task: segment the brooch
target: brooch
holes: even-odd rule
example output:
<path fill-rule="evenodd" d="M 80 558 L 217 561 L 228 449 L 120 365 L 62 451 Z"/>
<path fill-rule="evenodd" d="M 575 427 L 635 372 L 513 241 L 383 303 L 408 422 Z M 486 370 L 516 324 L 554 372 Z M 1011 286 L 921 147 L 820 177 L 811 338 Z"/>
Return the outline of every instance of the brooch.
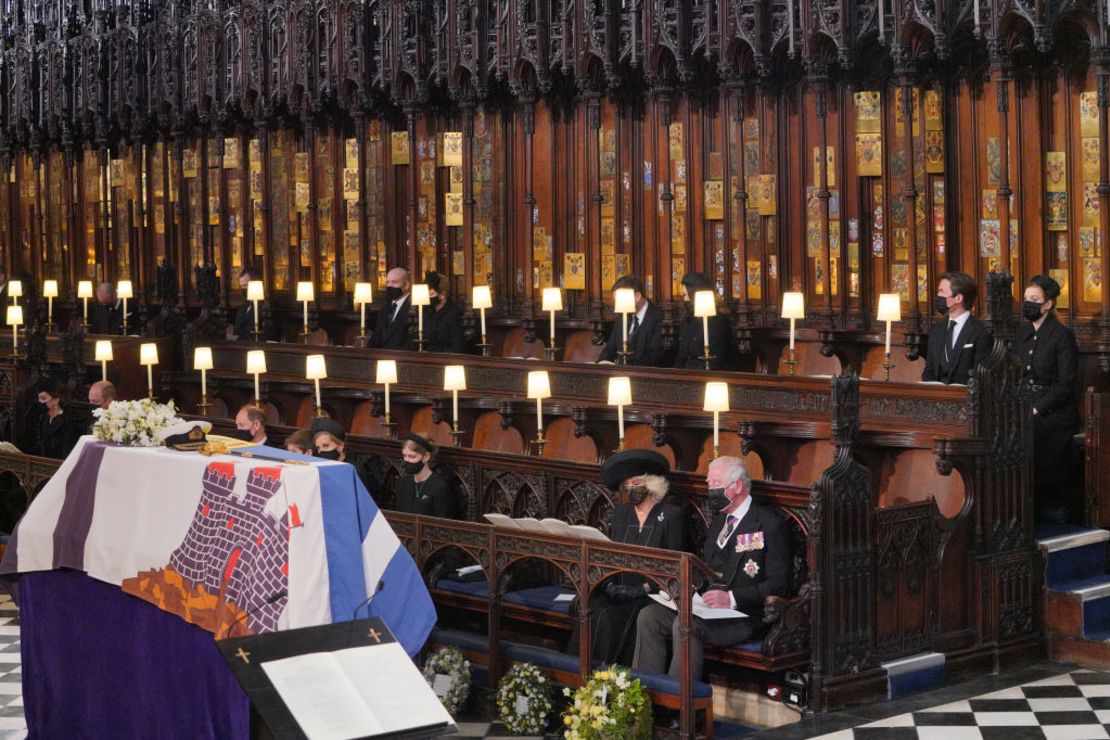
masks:
<path fill-rule="evenodd" d="M 661 511 L 657 517 L 657 521 L 662 522 L 663 522 L 665 518 L 665 514 Z"/>
<path fill-rule="evenodd" d="M 749 577 L 754 578 L 758 573 L 760 569 L 758 564 L 753 560 L 749 559 L 744 566 L 744 571 Z"/>

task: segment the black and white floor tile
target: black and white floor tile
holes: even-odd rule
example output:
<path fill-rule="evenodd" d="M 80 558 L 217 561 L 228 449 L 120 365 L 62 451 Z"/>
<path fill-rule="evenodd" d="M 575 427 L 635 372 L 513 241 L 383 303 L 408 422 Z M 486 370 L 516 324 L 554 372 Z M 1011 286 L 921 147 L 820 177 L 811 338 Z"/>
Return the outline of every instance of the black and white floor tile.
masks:
<path fill-rule="evenodd" d="M 0 740 L 14 740 L 18 738 L 25 738 L 28 734 L 24 717 L 22 701 L 20 642 L 18 610 L 8 594 L 0 594 Z"/>

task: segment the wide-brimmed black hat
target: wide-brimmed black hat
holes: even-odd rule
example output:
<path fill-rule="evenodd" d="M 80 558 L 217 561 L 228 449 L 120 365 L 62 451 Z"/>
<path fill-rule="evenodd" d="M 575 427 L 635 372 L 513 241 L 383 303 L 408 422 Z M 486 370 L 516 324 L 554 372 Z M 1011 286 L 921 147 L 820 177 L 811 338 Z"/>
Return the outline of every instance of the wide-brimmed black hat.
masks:
<path fill-rule="evenodd" d="M 329 417 L 321 417 L 314 419 L 310 427 L 310 431 L 313 436 L 321 432 L 327 432 L 337 439 L 341 441 L 345 440 L 345 429 L 340 423 Z"/>
<path fill-rule="evenodd" d="M 643 475 L 666 475 L 669 471 L 669 462 L 664 456 L 654 451 L 642 449 L 635 449 L 621 452 L 611 456 L 604 461 L 601 467 L 600 472 L 603 484 L 611 490 L 617 490 L 625 479 Z"/>

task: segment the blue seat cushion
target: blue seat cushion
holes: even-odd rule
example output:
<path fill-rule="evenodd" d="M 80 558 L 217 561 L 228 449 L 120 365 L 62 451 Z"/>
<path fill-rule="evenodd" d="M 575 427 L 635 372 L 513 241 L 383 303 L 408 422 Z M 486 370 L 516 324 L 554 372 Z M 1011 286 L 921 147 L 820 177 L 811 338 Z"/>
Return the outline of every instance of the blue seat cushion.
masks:
<path fill-rule="evenodd" d="M 432 631 L 428 641 L 434 644 L 450 646 L 477 653 L 488 653 L 488 640 L 485 636 L 462 630 L 435 627 Z"/>
<path fill-rule="evenodd" d="M 579 670 L 579 661 L 577 656 L 567 654 L 548 649 L 502 640 L 500 644 L 500 651 L 504 658 L 515 661 L 532 663 L 541 668 L 547 668 L 576 674 Z"/>
<path fill-rule="evenodd" d="M 642 685 L 651 691 L 676 696 L 680 695 L 678 680 L 668 675 L 651 673 L 636 670 L 632 670 L 632 677 L 640 680 Z M 695 681 L 692 686 L 694 699 L 703 699 L 712 697 L 712 688 L 710 684 L 700 681 Z"/>
<path fill-rule="evenodd" d="M 487 581 L 484 579 L 466 582 L 454 580 L 449 578 L 441 578 L 434 587 L 444 590 L 471 596 L 484 597 L 487 592 Z"/>
<path fill-rule="evenodd" d="M 761 654 L 763 650 L 763 644 L 761 640 L 757 640 L 755 641 L 750 641 L 738 643 L 732 646 L 731 649 Z"/>
<path fill-rule="evenodd" d="M 555 598 L 560 595 L 575 593 L 572 589 L 551 585 L 523 589 L 506 593 L 503 601 L 532 608 L 564 614 L 569 614 L 571 600 L 566 600 L 555 602 Z"/>

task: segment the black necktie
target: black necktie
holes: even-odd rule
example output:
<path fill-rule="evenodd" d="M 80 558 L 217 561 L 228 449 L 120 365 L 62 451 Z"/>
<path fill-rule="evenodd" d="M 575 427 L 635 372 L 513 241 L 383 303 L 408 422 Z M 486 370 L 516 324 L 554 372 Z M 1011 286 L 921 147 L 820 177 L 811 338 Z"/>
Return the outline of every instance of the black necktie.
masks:
<path fill-rule="evenodd" d="M 639 325 L 639 319 L 638 314 L 634 314 L 631 326 L 629 332 L 630 338 L 634 334 L 637 329 Z"/>
<path fill-rule="evenodd" d="M 950 318 L 945 335 L 945 344 L 944 348 L 945 356 L 945 361 L 948 362 L 949 358 L 950 349 L 952 346 L 956 321 L 951 319 Z"/>
<path fill-rule="evenodd" d="M 391 304 L 391 309 L 389 321 L 390 325 L 395 320 L 398 313 L 399 303 L 395 302 Z"/>

